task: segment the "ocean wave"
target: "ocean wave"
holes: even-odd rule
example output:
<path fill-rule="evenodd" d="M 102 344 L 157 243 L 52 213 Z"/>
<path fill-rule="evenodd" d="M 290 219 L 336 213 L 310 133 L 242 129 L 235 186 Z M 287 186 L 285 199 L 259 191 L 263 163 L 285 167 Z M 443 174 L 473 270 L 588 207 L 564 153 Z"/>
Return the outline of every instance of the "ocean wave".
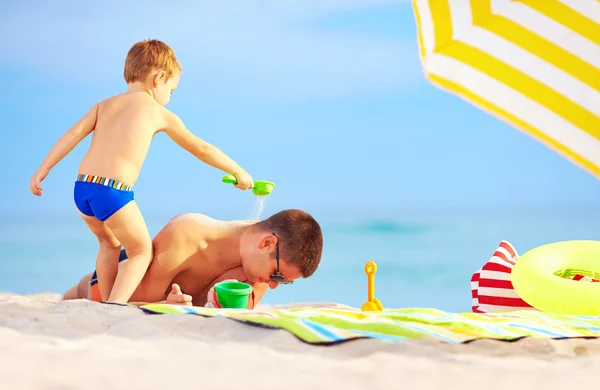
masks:
<path fill-rule="evenodd" d="M 351 222 L 330 225 L 328 230 L 335 232 L 348 233 L 364 233 L 387 234 L 421 234 L 427 231 L 427 226 L 422 224 L 408 223 L 403 223 L 395 221 L 383 220 L 375 220 L 371 221 Z"/>

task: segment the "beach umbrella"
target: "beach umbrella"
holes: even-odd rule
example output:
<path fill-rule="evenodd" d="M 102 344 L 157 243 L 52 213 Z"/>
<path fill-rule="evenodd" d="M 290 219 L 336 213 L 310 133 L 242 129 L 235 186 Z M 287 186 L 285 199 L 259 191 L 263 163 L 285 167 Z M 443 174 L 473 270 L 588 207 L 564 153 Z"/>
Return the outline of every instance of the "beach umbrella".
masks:
<path fill-rule="evenodd" d="M 413 0 L 413 9 L 417 23 L 420 55 L 426 77 L 436 87 L 458 96 L 515 127 L 551 148 L 595 176 L 600 179 L 600 0 Z"/>

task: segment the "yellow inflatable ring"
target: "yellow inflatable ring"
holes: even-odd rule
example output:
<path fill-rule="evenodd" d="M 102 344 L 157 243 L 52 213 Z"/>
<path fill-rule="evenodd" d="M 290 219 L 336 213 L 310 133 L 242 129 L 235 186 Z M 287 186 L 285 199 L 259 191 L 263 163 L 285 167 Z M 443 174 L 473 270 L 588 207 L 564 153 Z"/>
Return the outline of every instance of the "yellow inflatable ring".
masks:
<path fill-rule="evenodd" d="M 524 301 L 540 311 L 559 314 L 584 315 L 596 316 L 600 315 L 600 283 L 577 281 L 571 279 L 576 273 L 593 278 L 600 278 L 600 241 L 582 240 L 575 240 L 547 244 L 528 251 L 518 259 L 511 273 L 511 281 L 515 290 Z"/>

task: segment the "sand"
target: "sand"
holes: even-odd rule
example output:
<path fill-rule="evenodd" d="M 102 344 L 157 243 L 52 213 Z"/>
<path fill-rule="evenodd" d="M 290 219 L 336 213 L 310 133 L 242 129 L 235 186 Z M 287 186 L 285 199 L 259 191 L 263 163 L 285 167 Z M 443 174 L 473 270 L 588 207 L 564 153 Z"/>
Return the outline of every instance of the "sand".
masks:
<path fill-rule="evenodd" d="M 526 339 L 513 343 L 485 340 L 456 345 L 439 342 L 386 343 L 374 340 L 356 340 L 334 346 L 312 346 L 300 341 L 285 331 L 248 326 L 229 319 L 181 315 L 149 315 L 136 308 L 100 304 L 82 300 L 61 302 L 57 294 L 41 294 L 28 296 L 0 293 L 0 389 L 145 389 L 230 389 L 241 384 L 246 389 L 463 389 L 506 389 L 512 386 L 534 386 L 545 389 L 572 389 L 578 386 L 595 384 L 595 373 L 600 372 L 600 341 L 583 339 L 557 340 Z"/>

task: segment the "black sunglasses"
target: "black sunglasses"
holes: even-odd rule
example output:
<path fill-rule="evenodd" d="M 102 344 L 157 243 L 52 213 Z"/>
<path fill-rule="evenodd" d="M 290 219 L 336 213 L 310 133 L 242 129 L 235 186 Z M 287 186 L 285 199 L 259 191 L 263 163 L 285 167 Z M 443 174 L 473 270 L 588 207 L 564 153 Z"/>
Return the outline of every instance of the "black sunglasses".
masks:
<path fill-rule="evenodd" d="M 294 282 L 290 280 L 289 280 L 283 275 L 280 272 L 279 251 L 279 243 L 277 239 L 276 246 L 276 261 L 277 267 L 275 273 L 270 276 L 270 280 L 279 284 L 291 284 Z M 272 234 L 273 236 L 277 237 L 275 233 L 273 231 Z"/>

